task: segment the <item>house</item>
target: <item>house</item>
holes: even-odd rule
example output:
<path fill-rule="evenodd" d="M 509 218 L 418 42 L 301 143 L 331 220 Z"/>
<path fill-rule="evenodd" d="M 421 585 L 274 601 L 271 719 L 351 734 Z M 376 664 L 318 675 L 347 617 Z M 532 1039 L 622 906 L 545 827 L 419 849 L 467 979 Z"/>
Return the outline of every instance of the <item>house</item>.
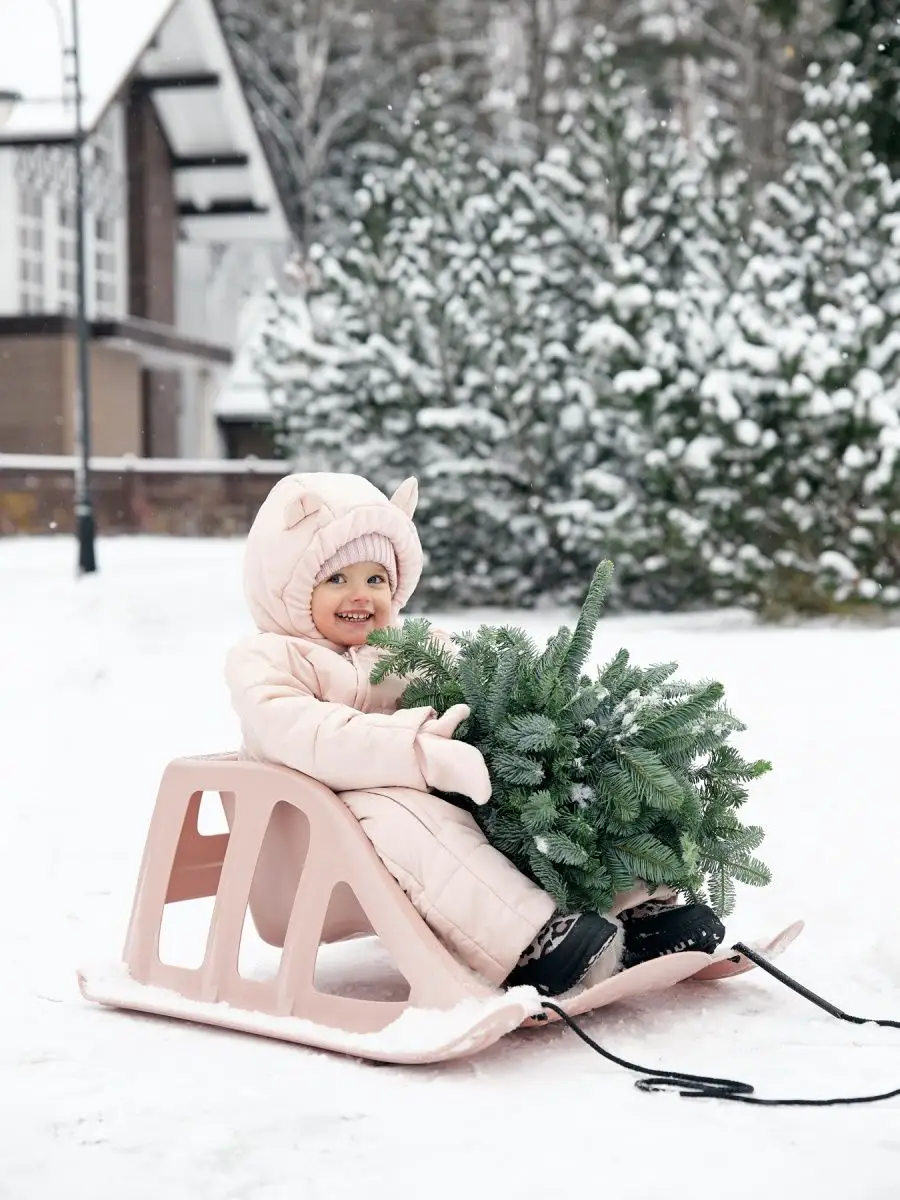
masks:
<path fill-rule="evenodd" d="M 234 359 L 242 307 L 281 268 L 291 247 L 291 230 L 212 0 L 78 0 L 86 174 L 85 218 L 93 454 L 175 458 L 213 458 L 242 452 L 240 437 L 229 436 L 228 415 L 217 416 L 214 405 Z M 77 274 L 69 0 L 32 0 L 0 6 L 0 454 L 72 454 L 77 373 L 75 329 Z"/>

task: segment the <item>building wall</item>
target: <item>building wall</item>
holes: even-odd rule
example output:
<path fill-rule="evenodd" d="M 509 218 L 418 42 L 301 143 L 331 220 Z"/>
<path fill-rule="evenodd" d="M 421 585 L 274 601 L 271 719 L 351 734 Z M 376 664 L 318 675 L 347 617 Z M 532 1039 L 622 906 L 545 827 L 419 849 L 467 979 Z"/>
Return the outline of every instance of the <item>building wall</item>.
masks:
<path fill-rule="evenodd" d="M 174 180 L 169 147 L 149 95 L 132 87 L 127 105 L 127 162 L 129 218 L 129 314 L 163 325 L 174 326 L 176 321 L 178 222 Z M 142 373 L 140 402 L 143 428 L 142 453 L 151 456 L 177 456 L 182 452 L 180 439 L 181 381 L 179 372 L 148 369 Z"/>
<path fill-rule="evenodd" d="M 140 454 L 142 449 L 142 423 L 140 377 L 140 363 L 134 355 L 96 344 L 91 350 L 92 392 L 91 397 L 92 419 L 92 454 L 103 455 Z M 68 346 L 71 377 L 74 385 L 77 362 L 76 345 L 71 339 Z M 67 446 L 66 453 L 74 452 L 74 414 L 70 413 L 72 437 Z M 74 403 L 75 387 L 71 386 L 68 393 Z"/>
<path fill-rule="evenodd" d="M 0 339 L 0 452 L 58 454 L 67 450 L 67 433 L 61 401 L 67 381 L 66 356 L 62 340 L 56 337 L 31 336 Z"/>
<path fill-rule="evenodd" d="M 143 417 L 144 435 L 142 453 L 148 457 L 175 458 L 182 454 L 180 431 L 181 401 L 181 376 L 178 371 L 143 370 Z"/>
<path fill-rule="evenodd" d="M 75 444 L 75 402 L 77 378 L 77 350 L 74 338 L 30 336 L 0 339 L 0 453 L 53 454 L 73 453 Z M 92 452 L 100 455 L 138 454 L 142 451 L 140 365 L 133 355 L 96 344 L 91 349 Z"/>
<path fill-rule="evenodd" d="M 149 96 L 136 88 L 129 93 L 127 109 L 127 168 L 129 223 L 129 310 L 131 315 L 167 325 L 174 325 L 176 302 L 176 254 L 178 226 L 173 174 L 169 148 Z"/>

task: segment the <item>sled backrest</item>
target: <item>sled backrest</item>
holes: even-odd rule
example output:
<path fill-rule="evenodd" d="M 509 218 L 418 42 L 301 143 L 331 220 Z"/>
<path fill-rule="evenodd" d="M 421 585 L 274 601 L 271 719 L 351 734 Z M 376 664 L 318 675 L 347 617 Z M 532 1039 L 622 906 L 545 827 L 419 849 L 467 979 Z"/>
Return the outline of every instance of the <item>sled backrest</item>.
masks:
<path fill-rule="evenodd" d="M 335 795 L 314 780 L 294 772 L 285 772 L 278 777 L 279 792 L 287 797 L 273 804 L 249 894 L 249 910 L 259 936 L 270 945 L 283 947 L 295 896 L 310 852 L 311 832 L 309 808 L 317 808 L 329 824 L 325 834 L 331 836 L 333 854 L 335 839 L 340 845 L 340 857 L 352 873 L 352 865 L 346 861 L 357 855 L 369 860 L 374 852 L 358 823 L 347 810 L 334 813 Z M 322 927 L 321 942 L 327 944 L 372 932 L 372 926 L 348 886 L 334 888 Z M 234 793 L 221 793 L 222 804 L 230 829 L 234 821 Z M 317 845 L 316 854 L 326 852 L 326 846 Z M 258 776 L 254 795 L 259 793 Z M 296 802 L 302 798 L 302 807 Z"/>
<path fill-rule="evenodd" d="M 240 760 L 235 754 L 175 760 L 164 772 L 147 838 L 126 941 L 124 960 L 134 980 L 175 990 L 191 1000 L 222 1001 L 265 1013 L 300 1016 L 358 1031 L 380 1028 L 410 1004 L 445 1009 L 469 995 L 484 994 L 485 985 L 458 963 L 432 934 L 378 857 L 355 817 L 337 796 L 317 782 L 286 768 Z M 313 980 L 319 945 L 375 932 L 409 986 L 409 1001 L 374 1004 L 317 992 Z M 215 898 L 203 962 L 197 970 L 160 962 L 159 937 L 165 904 L 211 895 Z M 241 937 L 248 910 L 261 939 L 283 950 L 276 978 L 264 981 L 242 977 L 237 970 Z M 220 793 L 230 832 L 205 837 L 197 828 L 201 796 L 216 791 Z"/>

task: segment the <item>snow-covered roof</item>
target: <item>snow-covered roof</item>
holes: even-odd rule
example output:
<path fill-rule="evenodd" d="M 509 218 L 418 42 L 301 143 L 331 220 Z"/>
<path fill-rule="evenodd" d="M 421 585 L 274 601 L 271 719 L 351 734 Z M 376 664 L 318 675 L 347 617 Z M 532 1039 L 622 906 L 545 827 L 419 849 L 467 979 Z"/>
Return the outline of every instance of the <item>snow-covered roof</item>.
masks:
<path fill-rule="evenodd" d="M 184 231 L 191 240 L 225 241 L 236 238 L 288 243 L 290 228 L 242 86 L 212 0 L 116 0 L 79 0 L 84 127 L 91 132 L 129 79 L 150 93 L 173 156 L 177 197 Z M 70 141 L 75 127 L 71 85 L 66 85 L 63 49 L 72 43 L 68 0 L 0 0 L 0 91 L 13 91 L 22 97 L 0 128 L 0 145 Z"/>
<path fill-rule="evenodd" d="M 0 0 L 0 90 L 17 92 L 22 98 L 0 130 L 0 140 L 72 137 L 74 117 L 71 86 L 63 82 L 67 70 L 62 51 L 71 45 L 71 16 L 69 0 Z M 84 122 L 86 129 L 93 129 L 178 0 L 113 0 L 78 0 Z"/>

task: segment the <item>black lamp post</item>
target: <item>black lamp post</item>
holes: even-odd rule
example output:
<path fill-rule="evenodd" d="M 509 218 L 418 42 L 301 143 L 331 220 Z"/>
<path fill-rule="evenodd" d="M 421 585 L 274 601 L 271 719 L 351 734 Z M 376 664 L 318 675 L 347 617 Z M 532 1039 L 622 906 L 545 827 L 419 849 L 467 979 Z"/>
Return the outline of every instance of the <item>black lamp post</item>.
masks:
<path fill-rule="evenodd" d="M 78 0 L 70 0 L 71 26 L 71 45 L 64 51 L 72 72 L 66 77 L 74 91 L 75 212 L 76 226 L 77 284 L 76 340 L 77 344 L 77 392 L 75 418 L 76 461 L 74 480 L 74 508 L 79 574 L 96 572 L 95 525 L 90 483 L 91 411 L 90 343 L 87 313 L 87 285 L 85 227 L 85 189 L 84 150 L 86 139 L 83 125 Z"/>
<path fill-rule="evenodd" d="M 97 571 L 95 549 L 95 526 L 90 484 L 91 411 L 90 347 L 87 314 L 87 284 L 85 230 L 85 189 L 84 150 L 86 139 L 83 125 L 78 0 L 70 0 L 71 38 L 70 46 L 65 44 L 62 19 L 56 0 L 48 0 L 59 25 L 64 65 L 64 86 L 72 85 L 74 96 L 74 137 L 76 193 L 75 201 L 77 273 L 77 304 L 76 327 L 77 357 L 77 392 L 75 410 L 75 436 L 74 509 L 79 575 Z M 0 126 L 23 96 L 17 92 L 0 89 Z"/>

